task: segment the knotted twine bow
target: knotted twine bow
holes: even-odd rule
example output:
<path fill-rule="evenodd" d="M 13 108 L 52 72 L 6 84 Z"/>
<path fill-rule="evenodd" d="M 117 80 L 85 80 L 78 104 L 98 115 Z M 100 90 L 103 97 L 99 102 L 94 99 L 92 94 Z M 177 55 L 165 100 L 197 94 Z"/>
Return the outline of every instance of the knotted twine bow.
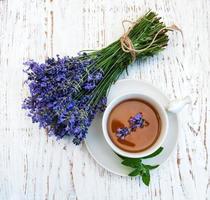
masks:
<path fill-rule="evenodd" d="M 173 31 L 175 30 L 180 32 L 183 39 L 183 33 L 181 29 L 174 24 L 172 26 L 166 27 L 163 28 L 158 31 L 155 35 L 150 44 L 146 47 L 142 49 L 135 49 L 131 40 L 128 35 L 129 35 L 130 32 L 136 24 L 136 22 L 133 22 L 128 20 L 124 20 L 123 19 L 122 24 L 124 31 L 124 33 L 120 38 L 121 47 L 124 52 L 129 53 L 130 53 L 132 57 L 132 61 L 135 61 L 136 59 L 136 54 L 139 53 L 143 52 L 151 47 L 155 41 L 157 37 L 162 31 L 167 30 Z M 127 22 L 133 25 L 129 27 L 127 31 L 126 32 L 125 23 Z"/>

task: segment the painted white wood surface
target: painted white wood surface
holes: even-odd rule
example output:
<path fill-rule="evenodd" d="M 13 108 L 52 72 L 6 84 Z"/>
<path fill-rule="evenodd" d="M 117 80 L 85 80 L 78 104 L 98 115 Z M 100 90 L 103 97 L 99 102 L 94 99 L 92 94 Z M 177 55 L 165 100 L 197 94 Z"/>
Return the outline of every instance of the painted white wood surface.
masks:
<path fill-rule="evenodd" d="M 105 0 L 0 0 L 0 200 L 32 200 L 52 199 L 57 200 L 147 200 L 155 199 L 170 200 L 181 200 L 187 199 L 194 200 L 203 200 L 210 199 L 210 116 L 210 8 L 210 0 L 204 0 Z M 192 97 L 193 104 L 181 113 L 181 131 L 177 147 L 174 153 L 165 164 L 151 174 L 152 181 L 150 187 L 145 187 L 138 178 L 125 178 L 113 175 L 102 168 L 92 159 L 84 146 L 76 147 L 68 140 L 57 141 L 47 136 L 44 130 L 39 130 L 37 124 L 32 124 L 30 119 L 26 117 L 25 112 L 21 110 L 21 102 L 27 94 L 27 90 L 23 85 L 25 78 L 22 62 L 30 58 L 42 61 L 46 56 L 59 55 L 73 55 L 81 49 L 96 49 L 108 44 L 119 37 L 122 33 L 121 20 L 126 19 L 134 20 L 150 8 L 157 11 L 167 24 L 177 23 L 183 30 L 184 43 L 179 33 L 170 33 L 170 40 L 168 48 L 160 54 L 144 62 L 139 62 L 139 67 L 129 69 L 129 78 L 146 80 L 154 84 L 172 99 L 188 95 Z"/>

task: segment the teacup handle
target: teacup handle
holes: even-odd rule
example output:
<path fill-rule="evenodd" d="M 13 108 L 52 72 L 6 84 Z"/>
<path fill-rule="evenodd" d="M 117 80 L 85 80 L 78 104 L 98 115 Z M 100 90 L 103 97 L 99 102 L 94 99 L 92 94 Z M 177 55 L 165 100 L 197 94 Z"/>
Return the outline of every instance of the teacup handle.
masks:
<path fill-rule="evenodd" d="M 177 113 L 181 111 L 186 105 L 191 103 L 191 98 L 188 96 L 184 97 L 186 98 L 171 101 L 167 107 L 166 106 L 167 111 L 174 113 Z"/>

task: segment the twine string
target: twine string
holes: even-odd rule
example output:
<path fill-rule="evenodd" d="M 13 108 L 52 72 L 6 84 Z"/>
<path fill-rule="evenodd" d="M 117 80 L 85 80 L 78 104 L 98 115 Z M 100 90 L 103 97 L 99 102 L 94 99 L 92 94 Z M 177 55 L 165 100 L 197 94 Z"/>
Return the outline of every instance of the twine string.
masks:
<path fill-rule="evenodd" d="M 135 49 L 135 48 L 131 40 L 128 35 L 129 35 L 130 32 L 136 24 L 137 23 L 128 20 L 124 20 L 123 19 L 122 24 L 124 31 L 124 33 L 120 38 L 121 47 L 124 52 L 129 53 L 131 54 L 133 62 L 134 61 L 136 60 L 137 53 L 141 53 L 145 51 L 151 47 L 154 43 L 159 34 L 165 30 L 174 31 L 179 31 L 181 34 L 183 39 L 183 33 L 181 29 L 174 24 L 168 27 L 165 27 L 161 29 L 157 32 L 148 46 L 142 49 Z M 126 32 L 125 23 L 127 22 L 131 24 L 131 25 Z"/>

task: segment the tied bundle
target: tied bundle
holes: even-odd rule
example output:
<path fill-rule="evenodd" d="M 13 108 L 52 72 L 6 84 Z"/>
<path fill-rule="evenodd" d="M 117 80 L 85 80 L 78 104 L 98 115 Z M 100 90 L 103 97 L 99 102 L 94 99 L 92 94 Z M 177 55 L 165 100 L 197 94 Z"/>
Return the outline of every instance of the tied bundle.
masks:
<path fill-rule="evenodd" d="M 77 145 L 85 138 L 92 121 L 97 112 L 103 112 L 106 106 L 106 98 L 107 92 L 110 87 L 118 78 L 127 67 L 136 59 L 143 59 L 153 55 L 161 51 L 167 46 L 168 40 L 167 32 L 172 29 L 166 27 L 160 20 L 156 13 L 150 11 L 134 23 L 124 34 L 121 38 L 103 49 L 87 53 L 81 52 L 75 57 L 66 57 L 48 58 L 45 62 L 40 64 L 32 60 L 26 61 L 27 68 L 26 72 L 28 76 L 27 82 L 30 92 L 30 96 L 24 100 L 23 107 L 29 111 L 28 115 L 31 117 L 33 122 L 38 123 L 42 127 L 48 130 L 49 135 L 54 135 L 58 138 L 62 138 L 65 136 L 73 136 L 73 143 Z"/>

